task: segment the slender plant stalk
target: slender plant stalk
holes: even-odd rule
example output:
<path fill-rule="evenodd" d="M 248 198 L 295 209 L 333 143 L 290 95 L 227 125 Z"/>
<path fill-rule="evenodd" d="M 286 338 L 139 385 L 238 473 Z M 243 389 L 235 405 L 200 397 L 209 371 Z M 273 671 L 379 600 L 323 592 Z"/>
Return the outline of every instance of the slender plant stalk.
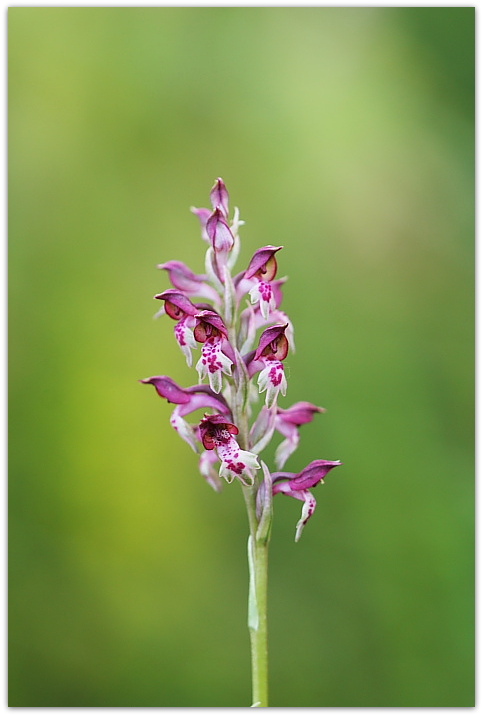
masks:
<path fill-rule="evenodd" d="M 268 631 L 267 627 L 268 567 L 268 539 L 258 539 L 251 533 L 248 540 L 249 586 L 248 623 L 250 637 L 252 670 L 252 706 L 261 707 L 268 707 Z"/>

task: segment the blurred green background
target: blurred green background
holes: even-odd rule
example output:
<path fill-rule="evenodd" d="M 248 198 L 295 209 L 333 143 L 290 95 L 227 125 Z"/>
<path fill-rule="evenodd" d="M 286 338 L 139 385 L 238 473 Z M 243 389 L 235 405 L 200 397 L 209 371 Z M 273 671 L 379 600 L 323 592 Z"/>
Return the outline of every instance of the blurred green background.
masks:
<path fill-rule="evenodd" d="M 247 630 L 246 516 L 240 489 L 235 483 L 216 495 L 197 474 L 197 458 L 169 427 L 170 407 L 136 379 L 166 373 L 185 386 L 196 381 L 175 343 L 170 319 L 153 320 L 156 293 L 168 288 L 167 276 L 154 267 L 175 258 L 202 272 L 205 247 L 189 205 L 206 206 L 214 178 L 223 176 L 245 222 L 239 269 L 244 268 L 255 249 L 267 243 L 285 246 L 279 257 L 279 275 L 289 275 L 283 304 L 296 327 L 297 353 L 288 359 L 289 391 L 282 405 L 308 399 L 329 411 L 303 430 L 301 445 L 285 468 L 296 472 L 316 457 L 345 462 L 315 493 L 319 505 L 299 544 L 293 542 L 300 503 L 277 498 L 270 567 L 271 704 L 277 706 L 471 706 L 474 702 L 473 615 L 474 333 L 474 8 L 46 8 L 9 8 L 9 277 L 10 305 L 9 670 L 10 706 L 249 706 L 250 670 Z"/>

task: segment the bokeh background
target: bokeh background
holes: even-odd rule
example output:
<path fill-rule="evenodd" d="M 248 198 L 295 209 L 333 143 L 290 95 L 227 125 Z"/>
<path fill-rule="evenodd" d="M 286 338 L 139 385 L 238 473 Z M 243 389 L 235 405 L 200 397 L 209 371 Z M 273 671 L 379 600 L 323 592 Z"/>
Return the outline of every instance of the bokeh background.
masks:
<path fill-rule="evenodd" d="M 9 284 L 10 295 L 9 670 L 10 706 L 246 706 L 250 704 L 245 510 L 237 484 L 216 495 L 197 473 L 196 457 L 169 427 L 170 407 L 137 379 L 167 373 L 184 386 L 196 382 L 174 341 L 170 319 L 151 320 L 159 306 L 151 297 L 168 287 L 167 276 L 154 267 L 175 258 L 202 272 L 205 247 L 189 205 L 206 206 L 214 178 L 222 175 L 245 221 L 240 270 L 261 244 L 282 244 L 278 275 L 289 275 L 283 304 L 296 326 L 297 352 L 288 360 L 289 390 L 283 405 L 307 399 L 328 409 L 303 431 L 301 447 L 286 466 L 295 472 L 318 457 L 345 462 L 317 491 L 318 509 L 298 545 L 293 540 L 300 504 L 277 497 L 270 570 L 271 704 L 275 706 L 467 706 L 474 704 L 473 530 L 474 418 L 473 408 L 474 200 L 474 8 L 9 8 Z"/>

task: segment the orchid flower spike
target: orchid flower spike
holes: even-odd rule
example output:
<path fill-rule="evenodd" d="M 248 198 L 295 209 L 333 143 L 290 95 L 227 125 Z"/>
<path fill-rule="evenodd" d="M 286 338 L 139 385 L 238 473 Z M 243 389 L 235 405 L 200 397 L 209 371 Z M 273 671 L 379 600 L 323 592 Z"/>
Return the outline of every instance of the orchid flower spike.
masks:
<path fill-rule="evenodd" d="M 275 466 L 280 471 L 300 443 L 300 428 L 325 409 L 303 400 L 285 408 L 278 405 L 280 396 L 286 396 L 287 386 L 284 363 L 289 351 L 294 349 L 294 326 L 282 306 L 286 277 L 277 278 L 279 252 L 284 247 L 268 244 L 255 251 L 245 270 L 233 273 L 240 247 L 239 227 L 244 224 L 236 206 L 230 218 L 230 195 L 222 178 L 216 178 L 209 195 L 210 208 L 190 208 L 200 221 L 202 239 L 207 243 L 204 273 L 196 273 L 182 261 L 170 260 L 158 265 L 166 274 L 172 286 L 154 296 L 164 305 L 156 315 L 168 315 L 174 322 L 174 334 L 188 365 L 192 366 L 192 350 L 199 347 L 200 355 L 196 365 L 199 382 L 185 389 L 167 375 L 156 375 L 139 382 L 152 385 L 158 395 L 174 406 L 170 421 L 172 426 L 199 456 L 198 471 L 215 490 L 220 491 L 224 482 L 239 482 L 249 491 L 252 508 L 256 494 L 257 508 L 254 518 L 257 522 L 256 539 L 269 539 L 272 514 L 272 499 L 275 494 L 286 494 L 303 502 L 302 516 L 297 525 L 296 540 L 315 509 L 316 503 L 311 490 L 323 481 L 326 475 L 339 461 L 315 460 L 299 473 L 279 472 L 272 473 L 259 456 L 270 443 L 276 432 L 284 436 L 275 453 Z M 186 418 L 200 410 L 205 417 L 193 416 L 191 424 Z"/>

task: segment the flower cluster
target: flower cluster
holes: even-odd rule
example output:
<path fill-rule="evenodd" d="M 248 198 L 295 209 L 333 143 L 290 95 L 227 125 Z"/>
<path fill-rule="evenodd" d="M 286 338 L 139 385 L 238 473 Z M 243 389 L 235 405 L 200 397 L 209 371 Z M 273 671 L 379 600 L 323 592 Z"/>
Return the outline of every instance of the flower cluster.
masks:
<path fill-rule="evenodd" d="M 277 254 L 284 247 L 268 245 L 257 250 L 244 270 L 236 274 L 232 271 L 238 257 L 240 245 L 239 229 L 242 224 L 236 207 L 230 220 L 228 191 L 222 179 L 218 179 L 210 192 L 211 209 L 191 207 L 200 222 L 202 238 L 207 244 L 204 274 L 196 274 L 181 261 L 169 261 L 157 266 L 168 274 L 172 287 L 154 296 L 164 304 L 155 316 L 165 314 L 174 321 L 175 338 L 190 367 L 193 363 L 192 351 L 201 348 L 196 367 L 200 383 L 184 389 L 168 376 L 154 376 L 140 381 L 152 385 L 160 397 L 175 405 L 171 418 L 171 425 L 199 456 L 199 471 L 216 491 L 222 489 L 222 478 L 230 484 L 236 478 L 246 487 L 256 492 L 257 516 L 262 523 L 264 511 L 274 495 L 285 494 L 303 502 L 302 516 L 297 525 L 296 541 L 315 508 L 316 502 L 311 492 L 340 461 L 315 460 L 299 473 L 279 472 L 299 445 L 299 428 L 325 410 L 308 402 L 298 402 L 288 408 L 278 406 L 279 395 L 285 396 L 287 389 L 284 361 L 294 348 L 294 330 L 290 319 L 280 308 L 282 301 L 282 287 L 287 278 L 277 278 Z M 285 438 L 276 450 L 275 460 L 278 471 L 271 474 L 258 456 L 271 440 L 276 431 Z M 204 416 L 195 423 L 187 422 L 186 417 L 201 409 Z M 264 404 L 258 408 L 259 394 L 264 394 Z"/>

